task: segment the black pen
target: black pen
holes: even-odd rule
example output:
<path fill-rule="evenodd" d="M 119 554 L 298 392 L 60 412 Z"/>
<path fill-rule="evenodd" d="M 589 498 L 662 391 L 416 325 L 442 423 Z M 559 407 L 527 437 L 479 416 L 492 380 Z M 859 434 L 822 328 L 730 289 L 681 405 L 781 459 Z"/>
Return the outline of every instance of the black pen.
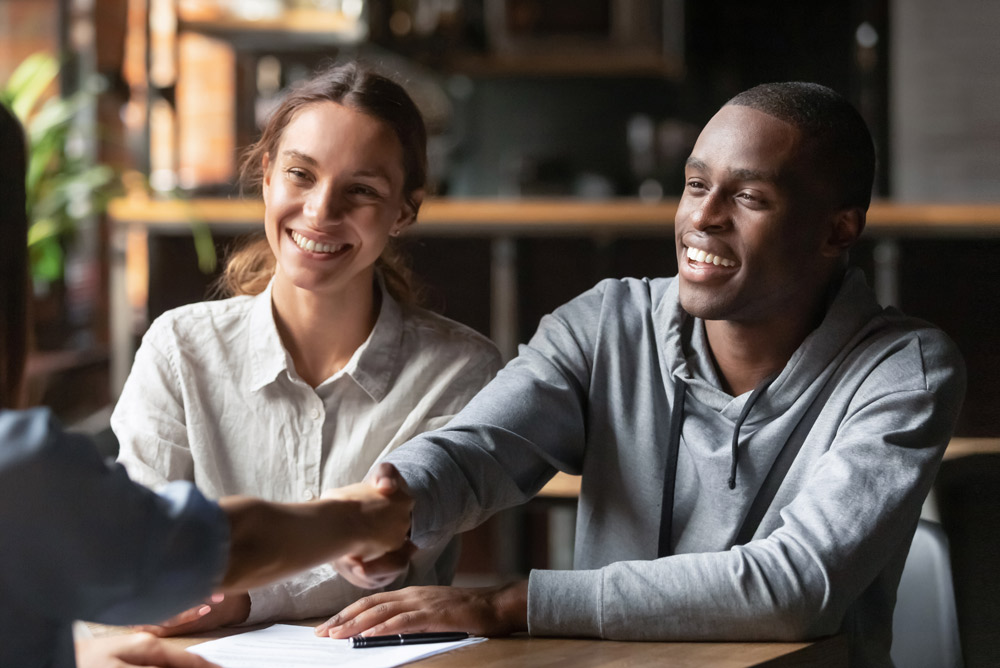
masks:
<path fill-rule="evenodd" d="M 463 640 L 469 638 L 469 634 L 465 632 L 431 632 L 427 633 L 417 633 L 386 635 L 365 637 L 360 635 L 349 638 L 352 648 L 384 647 L 427 643 L 448 642 Z"/>

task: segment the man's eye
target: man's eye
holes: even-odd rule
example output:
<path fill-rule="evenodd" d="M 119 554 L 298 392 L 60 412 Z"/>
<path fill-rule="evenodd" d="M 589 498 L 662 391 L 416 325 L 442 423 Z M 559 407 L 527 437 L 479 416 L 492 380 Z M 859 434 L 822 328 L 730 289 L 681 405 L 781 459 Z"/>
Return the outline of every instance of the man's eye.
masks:
<path fill-rule="evenodd" d="M 692 179 L 687 181 L 687 187 L 690 189 L 702 189 L 706 186 L 699 180 Z"/>

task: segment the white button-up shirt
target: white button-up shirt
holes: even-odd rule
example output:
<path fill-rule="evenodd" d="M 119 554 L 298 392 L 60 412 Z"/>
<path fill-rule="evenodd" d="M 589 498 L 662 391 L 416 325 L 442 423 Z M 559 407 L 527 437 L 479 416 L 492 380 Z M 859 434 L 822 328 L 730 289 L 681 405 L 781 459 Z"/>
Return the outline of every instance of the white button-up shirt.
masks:
<path fill-rule="evenodd" d="M 367 340 L 358 348 L 346 366 L 314 389 L 300 378 L 279 337 L 272 311 L 270 286 L 262 294 L 188 305 L 168 312 L 154 322 L 145 336 L 110 422 L 120 443 L 119 458 L 135 481 L 157 488 L 172 480 L 191 480 L 210 498 L 242 493 L 284 503 L 317 499 L 323 490 L 356 482 L 389 451 L 418 434 L 445 425 L 497 372 L 501 357 L 488 339 L 461 324 L 421 309 L 401 306 L 384 291 L 378 319 Z M 250 623 L 274 619 L 296 619 L 329 614 L 367 593 L 342 580 L 330 566 L 322 566 L 296 578 L 251 592 Z M 444 545 L 415 559 L 404 584 L 431 584 L 450 580 L 455 554 L 441 555 Z"/>

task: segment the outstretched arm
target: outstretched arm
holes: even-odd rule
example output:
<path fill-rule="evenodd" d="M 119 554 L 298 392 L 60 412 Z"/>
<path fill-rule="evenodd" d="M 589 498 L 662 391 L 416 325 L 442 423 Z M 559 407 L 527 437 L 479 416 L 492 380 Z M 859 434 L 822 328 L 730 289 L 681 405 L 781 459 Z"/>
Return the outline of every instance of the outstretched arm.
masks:
<path fill-rule="evenodd" d="M 331 491 L 322 501 L 299 504 L 278 504 L 241 496 L 223 498 L 220 503 L 230 522 L 230 559 L 219 589 L 224 592 L 242 592 L 343 554 L 354 554 L 366 559 L 377 558 L 402 546 L 409 530 L 412 501 L 399 485 L 398 474 L 386 464 L 372 480 Z"/>

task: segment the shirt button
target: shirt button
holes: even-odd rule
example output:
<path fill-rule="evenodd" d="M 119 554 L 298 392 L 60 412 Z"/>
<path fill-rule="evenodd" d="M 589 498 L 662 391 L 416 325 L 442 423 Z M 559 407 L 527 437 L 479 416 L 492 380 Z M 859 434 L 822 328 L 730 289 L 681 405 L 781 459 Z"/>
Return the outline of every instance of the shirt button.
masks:
<path fill-rule="evenodd" d="M 311 415 L 312 419 L 315 420 L 319 419 L 321 415 L 321 413 L 319 409 L 313 408 L 310 415 Z"/>
<path fill-rule="evenodd" d="M 315 494 L 310 490 L 305 490 L 302 495 L 305 501 L 310 501 L 314 499 L 315 498 Z"/>

